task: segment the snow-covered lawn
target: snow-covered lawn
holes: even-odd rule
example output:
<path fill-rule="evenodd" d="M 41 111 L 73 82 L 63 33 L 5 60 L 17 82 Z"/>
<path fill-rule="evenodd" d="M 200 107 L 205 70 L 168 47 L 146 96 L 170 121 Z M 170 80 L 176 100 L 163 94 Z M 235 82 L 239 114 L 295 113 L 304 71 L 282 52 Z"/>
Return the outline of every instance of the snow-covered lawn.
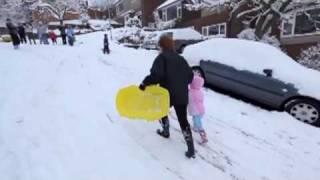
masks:
<path fill-rule="evenodd" d="M 204 147 L 197 145 L 197 159 L 188 161 L 184 156 L 185 145 L 176 120 L 172 117 L 172 138 L 168 140 L 163 139 L 154 133 L 159 123 L 149 123 L 142 121 L 132 121 L 119 117 L 115 108 L 115 95 L 119 88 L 132 84 L 138 84 L 147 73 L 157 52 L 131 49 L 111 43 L 111 56 L 103 55 L 101 48 L 103 33 L 99 32 L 77 37 L 78 42 L 75 47 L 51 46 L 24 46 L 18 51 L 13 50 L 10 44 L 0 43 L 0 180 L 92 180 L 119 179 L 138 180 L 142 179 L 169 180 L 213 180 L 317 180 L 320 176 L 320 130 L 297 121 L 285 113 L 267 111 L 206 89 L 206 106 L 208 111 L 204 119 L 205 126 L 209 137 L 209 144 Z M 200 138 L 195 134 L 195 139 Z"/>

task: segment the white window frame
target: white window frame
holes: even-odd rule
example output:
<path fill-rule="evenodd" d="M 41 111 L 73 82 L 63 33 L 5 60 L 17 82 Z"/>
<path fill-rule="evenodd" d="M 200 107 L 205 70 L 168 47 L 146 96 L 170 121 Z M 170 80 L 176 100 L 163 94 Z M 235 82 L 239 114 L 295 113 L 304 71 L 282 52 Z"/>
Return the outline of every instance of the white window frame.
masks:
<path fill-rule="evenodd" d="M 167 8 L 163 9 L 162 10 L 162 19 L 163 21 L 167 21 Z"/>
<path fill-rule="evenodd" d="M 182 17 L 182 6 L 180 5 L 178 6 L 177 7 L 177 18 L 181 19 Z"/>
<path fill-rule="evenodd" d="M 220 23 L 218 24 L 212 24 L 207 26 L 203 26 L 202 29 L 202 34 L 204 37 L 211 38 L 223 37 L 227 37 L 227 23 Z M 209 31 L 210 27 L 212 27 L 213 26 L 217 26 L 218 28 L 218 34 L 216 35 L 209 35 Z M 224 33 L 221 33 L 221 26 L 224 26 Z"/>
<path fill-rule="evenodd" d="M 202 35 L 206 37 L 207 35 L 208 37 L 208 26 L 204 26 L 203 28 L 202 26 Z"/>
<path fill-rule="evenodd" d="M 285 30 L 284 27 L 286 22 L 283 20 L 281 24 L 281 38 L 300 37 L 303 36 L 312 35 L 316 35 L 320 34 L 320 31 L 319 31 L 312 33 L 299 34 L 295 34 L 296 20 L 297 14 L 302 12 L 314 9 L 320 9 L 320 8 L 319 4 L 318 6 L 306 8 L 302 10 L 297 11 L 292 14 L 293 18 L 292 20 L 293 22 L 291 23 L 292 25 L 291 33 L 289 34 L 285 34 Z"/>
<path fill-rule="evenodd" d="M 177 15 L 176 15 L 177 17 L 173 19 L 171 20 L 173 20 L 177 19 L 182 18 L 182 7 L 181 2 L 177 2 L 173 4 L 163 8 L 164 9 L 160 9 L 162 12 L 162 20 L 164 21 L 168 21 L 167 16 L 168 18 L 167 13 L 167 9 L 172 7 L 175 6 L 177 10 Z M 166 18 L 163 18 L 164 17 Z"/>

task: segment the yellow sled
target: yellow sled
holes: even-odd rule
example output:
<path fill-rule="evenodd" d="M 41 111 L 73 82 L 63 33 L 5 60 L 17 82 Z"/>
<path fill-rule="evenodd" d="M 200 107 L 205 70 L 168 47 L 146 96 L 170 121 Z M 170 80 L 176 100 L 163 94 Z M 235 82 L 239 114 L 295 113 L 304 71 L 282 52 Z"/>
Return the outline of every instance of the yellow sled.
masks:
<path fill-rule="evenodd" d="M 147 87 L 145 91 L 141 91 L 138 86 L 130 86 L 120 90 L 117 95 L 116 102 L 117 109 L 120 115 L 127 118 L 132 119 L 142 119 L 152 121 L 158 120 L 167 115 L 169 111 L 169 92 L 165 89 L 158 86 L 153 86 Z"/>

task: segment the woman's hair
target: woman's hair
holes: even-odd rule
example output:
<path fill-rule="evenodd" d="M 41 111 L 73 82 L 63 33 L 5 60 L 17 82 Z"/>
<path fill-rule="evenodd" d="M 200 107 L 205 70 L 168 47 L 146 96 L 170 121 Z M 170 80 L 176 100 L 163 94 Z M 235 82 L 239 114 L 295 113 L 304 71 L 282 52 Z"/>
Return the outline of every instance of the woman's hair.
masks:
<path fill-rule="evenodd" d="M 175 51 L 175 46 L 174 41 L 171 37 L 164 35 L 165 36 L 161 36 L 159 41 L 159 45 L 162 50 L 165 51 Z"/>

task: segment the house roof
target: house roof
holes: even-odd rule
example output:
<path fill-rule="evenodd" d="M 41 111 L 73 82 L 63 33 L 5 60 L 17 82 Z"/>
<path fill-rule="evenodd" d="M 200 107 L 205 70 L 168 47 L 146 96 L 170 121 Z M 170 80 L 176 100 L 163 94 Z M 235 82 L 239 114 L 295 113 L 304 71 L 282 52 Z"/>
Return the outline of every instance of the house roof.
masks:
<path fill-rule="evenodd" d="M 168 0 L 166 1 L 159 6 L 158 7 L 157 9 L 161 9 L 174 3 L 181 1 L 182 0 Z"/>
<path fill-rule="evenodd" d="M 116 0 L 112 3 L 115 5 L 119 3 L 119 2 L 123 0 Z"/>

